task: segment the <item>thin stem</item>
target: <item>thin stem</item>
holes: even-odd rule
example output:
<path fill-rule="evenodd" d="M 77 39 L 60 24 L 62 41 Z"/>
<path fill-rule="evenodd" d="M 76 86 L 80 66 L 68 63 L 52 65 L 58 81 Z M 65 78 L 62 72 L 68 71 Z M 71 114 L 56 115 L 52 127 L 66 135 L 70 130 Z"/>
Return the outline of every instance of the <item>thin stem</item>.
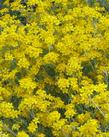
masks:
<path fill-rule="evenodd" d="M 9 128 L 5 125 L 3 125 L 4 128 L 14 136 L 16 137 L 16 134 Z"/>
<path fill-rule="evenodd" d="M 105 113 L 98 107 L 100 106 L 97 106 L 95 102 L 93 100 L 93 98 L 92 100 L 89 96 L 89 98 L 95 106 L 101 113 L 103 116 L 104 117 L 105 117 Z"/>

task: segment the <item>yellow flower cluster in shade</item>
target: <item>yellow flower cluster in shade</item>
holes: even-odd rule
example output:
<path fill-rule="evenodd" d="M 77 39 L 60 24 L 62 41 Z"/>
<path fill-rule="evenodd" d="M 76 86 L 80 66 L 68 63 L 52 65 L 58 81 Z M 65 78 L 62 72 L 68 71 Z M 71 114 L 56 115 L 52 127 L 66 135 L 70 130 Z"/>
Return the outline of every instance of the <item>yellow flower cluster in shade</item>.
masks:
<path fill-rule="evenodd" d="M 0 137 L 109 137 L 109 9 L 108 11 L 109 1 L 104 0 L 104 5 L 100 4 L 98 0 L 31 0 L 3 0 L 0 4 Z"/>

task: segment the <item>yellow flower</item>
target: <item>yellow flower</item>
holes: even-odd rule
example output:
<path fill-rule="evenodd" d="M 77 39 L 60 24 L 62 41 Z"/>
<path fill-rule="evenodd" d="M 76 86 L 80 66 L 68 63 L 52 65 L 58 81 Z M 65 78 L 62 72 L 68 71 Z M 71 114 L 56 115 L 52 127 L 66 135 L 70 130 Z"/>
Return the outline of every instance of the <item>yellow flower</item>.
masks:
<path fill-rule="evenodd" d="M 88 120 L 87 123 L 86 123 L 82 126 L 79 128 L 79 130 L 81 134 L 82 135 L 89 136 L 87 135 L 92 136 L 96 135 L 96 134 L 98 131 L 98 125 L 97 120 L 91 119 L 92 120 Z"/>
<path fill-rule="evenodd" d="M 56 122 L 60 119 L 60 113 L 58 111 L 54 111 L 50 113 L 49 113 L 47 118 L 47 122 L 50 126 L 51 125 Z"/>
<path fill-rule="evenodd" d="M 5 60 L 13 60 L 14 57 L 13 56 L 11 53 L 6 53 L 5 56 Z"/>
<path fill-rule="evenodd" d="M 3 116 L 7 118 L 17 118 L 19 113 L 18 112 L 17 110 L 14 110 L 14 108 L 12 104 L 12 103 L 3 102 L 1 103 L 0 104 L 0 116 Z"/>
<path fill-rule="evenodd" d="M 29 135 L 24 131 L 19 131 L 17 135 L 17 137 L 29 137 Z"/>
<path fill-rule="evenodd" d="M 21 58 L 18 62 L 18 66 L 22 68 L 28 68 L 30 64 L 27 59 L 23 57 L 24 58 Z"/>
<path fill-rule="evenodd" d="M 29 124 L 28 128 L 29 132 L 34 133 L 38 127 L 38 125 L 37 125 L 39 122 L 38 118 L 34 118 Z"/>
<path fill-rule="evenodd" d="M 83 123 L 91 118 L 89 113 L 87 112 L 84 114 L 80 114 L 77 116 L 77 120 L 78 122 L 83 124 Z"/>
<path fill-rule="evenodd" d="M 56 53 L 54 52 L 50 52 L 44 56 L 44 62 L 47 64 L 52 63 L 56 63 L 58 61 L 59 57 L 60 56 Z"/>
<path fill-rule="evenodd" d="M 67 90 L 69 87 L 69 83 L 68 79 L 62 78 L 61 77 L 58 81 L 58 83 L 57 83 L 59 88 L 64 92 L 67 92 Z"/>
<path fill-rule="evenodd" d="M 78 79 L 76 78 L 69 78 L 69 82 L 72 89 L 73 90 L 78 90 L 79 89 L 78 84 Z"/>
<path fill-rule="evenodd" d="M 46 136 L 42 133 L 39 133 L 37 137 L 44 137 Z"/>
<path fill-rule="evenodd" d="M 42 49 L 38 48 L 34 46 L 29 46 L 26 48 L 26 52 L 25 50 L 26 54 L 27 54 L 31 57 L 38 58 L 41 53 L 42 53 Z"/>
<path fill-rule="evenodd" d="M 68 61 L 68 67 L 66 69 L 68 75 L 72 75 L 73 73 L 82 69 L 80 60 L 78 59 L 80 58 L 75 57 L 71 57 Z"/>
<path fill-rule="evenodd" d="M 54 128 L 52 129 L 59 130 L 65 125 L 66 121 L 66 119 L 62 119 L 58 120 L 58 121 L 54 123 L 52 127 Z"/>
<path fill-rule="evenodd" d="M 31 81 L 33 80 L 29 77 L 25 78 L 24 78 L 19 81 L 21 87 L 25 89 L 32 89 L 36 88 L 36 84 L 37 85 L 34 81 Z"/>

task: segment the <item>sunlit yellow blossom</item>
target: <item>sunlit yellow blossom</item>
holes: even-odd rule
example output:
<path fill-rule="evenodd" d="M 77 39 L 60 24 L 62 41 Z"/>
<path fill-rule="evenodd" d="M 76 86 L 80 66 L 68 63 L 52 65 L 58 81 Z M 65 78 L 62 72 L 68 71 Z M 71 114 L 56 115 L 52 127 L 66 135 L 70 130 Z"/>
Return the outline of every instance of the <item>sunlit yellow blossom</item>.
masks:
<path fill-rule="evenodd" d="M 44 62 L 47 63 L 56 63 L 58 60 L 58 54 L 56 53 L 51 52 L 47 54 L 44 56 Z"/>
<path fill-rule="evenodd" d="M 56 122 L 60 119 L 60 113 L 58 111 L 55 111 L 51 112 L 48 116 L 47 120 L 50 125 L 51 125 Z"/>
<path fill-rule="evenodd" d="M 20 80 L 20 86 L 25 89 L 34 89 L 36 87 L 36 83 L 34 81 L 33 82 L 31 78 L 24 78 Z"/>
<path fill-rule="evenodd" d="M 61 77 L 58 81 L 58 87 L 64 92 L 66 92 L 66 90 L 69 86 L 69 82 L 68 79 L 62 78 Z"/>
<path fill-rule="evenodd" d="M 18 133 L 17 137 L 29 137 L 29 136 L 26 132 L 22 131 L 18 132 Z"/>
<path fill-rule="evenodd" d="M 37 124 L 39 123 L 38 118 L 34 118 L 29 124 L 28 128 L 29 132 L 34 133 L 32 132 L 36 132 L 34 131 L 38 128 Z"/>
<path fill-rule="evenodd" d="M 91 136 L 95 135 L 98 130 L 98 128 L 97 130 L 98 126 L 97 121 L 92 119 L 93 120 L 90 120 L 82 126 L 81 126 L 79 130 L 80 130 L 81 134 L 82 135 L 86 135 L 84 136 L 91 135 L 89 136 L 93 135 Z"/>
<path fill-rule="evenodd" d="M 14 110 L 12 103 L 3 102 L 1 103 L 0 104 L 0 117 L 5 116 L 7 118 L 17 118 L 18 116 L 18 111 L 16 110 Z"/>
<path fill-rule="evenodd" d="M 23 67 L 24 68 L 28 68 L 30 64 L 29 63 L 27 59 L 25 58 L 21 58 L 18 62 L 18 66 L 22 68 Z"/>

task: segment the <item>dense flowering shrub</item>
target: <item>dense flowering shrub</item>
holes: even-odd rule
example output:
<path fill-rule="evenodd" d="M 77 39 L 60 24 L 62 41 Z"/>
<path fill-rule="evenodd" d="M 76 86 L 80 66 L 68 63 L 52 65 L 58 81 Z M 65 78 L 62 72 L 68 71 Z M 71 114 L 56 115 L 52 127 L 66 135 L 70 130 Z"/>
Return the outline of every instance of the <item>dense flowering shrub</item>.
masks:
<path fill-rule="evenodd" d="M 108 14 L 109 1 L 95 0 L 2 0 L 0 6 L 0 81 L 0 137 L 109 137 L 109 12 Z"/>

